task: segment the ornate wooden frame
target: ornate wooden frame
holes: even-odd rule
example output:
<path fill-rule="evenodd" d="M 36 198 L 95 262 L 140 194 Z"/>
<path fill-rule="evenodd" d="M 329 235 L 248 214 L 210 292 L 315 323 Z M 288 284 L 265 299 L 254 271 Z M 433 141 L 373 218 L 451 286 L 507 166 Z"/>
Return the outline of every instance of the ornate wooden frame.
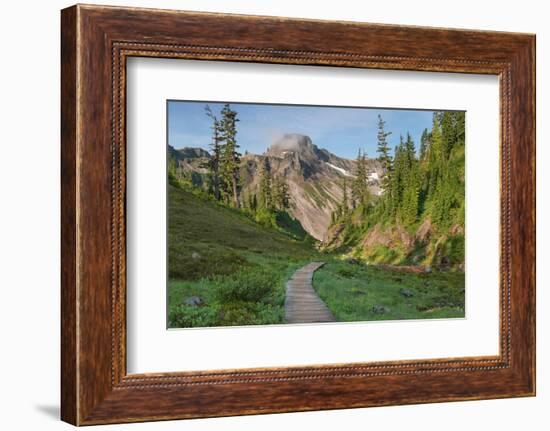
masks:
<path fill-rule="evenodd" d="M 535 395 L 535 35 L 263 17 L 78 5 L 62 11 L 61 43 L 62 51 L 62 153 L 62 376 L 61 419 L 77 425 L 374 406 Z M 500 76 L 501 136 L 501 303 L 500 354 L 494 357 L 445 358 L 434 360 L 344 364 L 321 366 L 127 375 L 125 362 L 125 66 L 127 57 L 136 56 L 389 69 L 493 74 Z"/>

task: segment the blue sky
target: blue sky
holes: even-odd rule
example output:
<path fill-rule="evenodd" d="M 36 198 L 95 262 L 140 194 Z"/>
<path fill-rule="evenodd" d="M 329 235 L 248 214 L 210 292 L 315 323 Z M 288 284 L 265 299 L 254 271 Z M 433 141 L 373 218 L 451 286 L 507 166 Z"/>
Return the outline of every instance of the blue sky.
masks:
<path fill-rule="evenodd" d="M 376 157 L 377 136 L 377 117 L 379 113 L 386 122 L 386 131 L 392 131 L 389 141 L 392 148 L 399 143 L 400 133 L 404 136 L 409 131 L 418 149 L 420 137 L 424 128 L 431 128 L 433 111 L 391 109 L 327 107 L 290 105 L 249 104 L 231 103 L 232 108 L 238 112 L 237 138 L 242 154 L 246 150 L 255 154 L 262 154 L 273 142 L 286 133 L 298 133 L 310 136 L 314 144 L 341 157 L 355 158 L 360 147 L 370 157 Z M 208 148 L 211 141 L 211 121 L 205 114 L 204 108 L 207 103 L 218 117 L 223 103 L 210 102 L 168 101 L 168 143 L 175 148 L 194 147 Z"/>

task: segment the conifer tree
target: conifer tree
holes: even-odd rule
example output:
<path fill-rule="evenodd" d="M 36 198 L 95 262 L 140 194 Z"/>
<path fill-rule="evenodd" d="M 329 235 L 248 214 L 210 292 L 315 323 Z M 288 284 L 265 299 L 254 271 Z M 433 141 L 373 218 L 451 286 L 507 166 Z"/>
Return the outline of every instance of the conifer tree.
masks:
<path fill-rule="evenodd" d="M 368 181 L 366 159 L 366 155 L 361 153 L 361 151 L 359 148 L 358 155 L 356 161 L 355 177 L 352 183 L 351 198 L 352 207 L 354 208 L 361 205 L 366 205 L 370 199 L 370 195 L 368 187 Z"/>
<path fill-rule="evenodd" d="M 430 136 L 430 146 L 428 150 L 427 159 L 428 163 L 426 169 L 426 180 L 425 193 L 428 200 L 434 196 L 437 185 L 441 178 L 442 170 L 442 163 L 443 159 L 442 154 L 442 138 L 440 126 L 440 120 L 441 116 L 437 113 L 434 113 L 432 126 L 432 130 Z"/>
<path fill-rule="evenodd" d="M 456 120 L 455 126 L 456 128 L 455 138 L 456 140 L 456 146 L 464 146 L 465 144 L 465 127 L 466 113 L 463 111 L 459 112 L 455 112 Z"/>
<path fill-rule="evenodd" d="M 399 216 L 400 211 L 403 200 L 404 182 L 404 176 L 405 178 L 408 163 L 407 156 L 402 136 L 400 136 L 400 144 L 394 149 L 393 171 L 391 176 L 389 200 L 390 200 L 389 208 L 391 217 L 395 218 Z"/>
<path fill-rule="evenodd" d="M 410 168 L 416 158 L 414 141 L 413 140 L 409 132 L 407 132 L 406 139 L 404 144 L 405 152 L 406 150 L 407 160 Z"/>
<path fill-rule="evenodd" d="M 382 166 L 384 173 L 384 177 L 382 181 L 382 185 L 384 190 L 388 189 L 389 185 L 392 168 L 392 159 L 390 155 L 390 150 L 387 138 L 392 132 L 385 132 L 385 122 L 379 114 L 378 116 L 378 124 L 377 143 L 378 141 L 377 151 L 379 155 L 378 158 Z"/>
<path fill-rule="evenodd" d="M 455 136 L 456 130 L 454 126 L 455 120 L 456 120 L 452 112 L 445 111 L 441 118 L 442 149 L 442 155 L 445 160 L 449 158 L 452 148 L 456 140 Z"/>
<path fill-rule="evenodd" d="M 285 210 L 290 208 L 290 202 L 291 198 L 290 196 L 289 187 L 285 180 L 281 183 L 281 194 L 280 192 L 281 200 L 281 209 Z"/>
<path fill-rule="evenodd" d="M 284 179 L 278 176 L 273 179 L 272 190 L 274 205 L 276 209 L 283 211 L 290 207 L 290 198 L 288 185 Z"/>
<path fill-rule="evenodd" d="M 221 134 L 222 132 L 220 122 L 214 114 L 208 104 L 205 107 L 206 114 L 212 121 L 212 141 L 210 145 L 211 151 L 211 156 L 206 164 L 206 166 L 209 171 L 209 176 L 213 195 L 216 200 L 221 200 L 220 185 L 220 160 L 222 139 Z"/>
<path fill-rule="evenodd" d="M 251 193 L 242 192 L 240 198 L 241 206 L 240 208 L 244 211 L 250 210 L 250 201 Z"/>
<path fill-rule="evenodd" d="M 238 187 L 239 181 L 240 159 L 240 154 L 238 151 L 239 146 L 236 139 L 237 132 L 236 123 L 239 121 L 237 117 L 237 112 L 232 109 L 230 104 L 226 103 L 221 111 L 222 119 L 220 123 L 222 138 L 224 142 L 221 153 L 221 167 L 220 172 L 225 191 L 232 201 L 235 208 L 240 208 Z"/>
<path fill-rule="evenodd" d="M 425 157 L 428 149 L 430 136 L 427 128 L 425 128 L 422 133 L 421 138 L 420 150 L 419 155 L 419 157 L 422 161 Z"/>
<path fill-rule="evenodd" d="M 271 168 L 270 163 L 268 157 L 264 157 L 260 170 L 259 197 L 259 202 L 262 207 L 268 210 L 272 210 L 272 191 Z"/>
<path fill-rule="evenodd" d="M 347 217 L 349 213 L 349 206 L 348 193 L 347 182 L 346 177 L 343 178 L 342 193 L 343 193 L 341 205 L 341 210 L 340 210 L 342 218 L 347 218 Z"/>
<path fill-rule="evenodd" d="M 419 201 L 420 192 L 419 177 L 418 162 L 416 158 L 415 147 L 410 133 L 407 133 L 407 137 L 404 146 L 407 158 L 407 164 L 406 169 L 403 175 L 403 199 L 401 211 L 402 221 L 407 225 L 413 224 L 416 220 L 418 215 Z"/>
<path fill-rule="evenodd" d="M 442 117 L 438 113 L 434 113 L 433 118 L 431 135 L 430 156 L 432 160 L 441 159 L 442 151 L 442 142 L 441 123 L 440 118 Z"/>

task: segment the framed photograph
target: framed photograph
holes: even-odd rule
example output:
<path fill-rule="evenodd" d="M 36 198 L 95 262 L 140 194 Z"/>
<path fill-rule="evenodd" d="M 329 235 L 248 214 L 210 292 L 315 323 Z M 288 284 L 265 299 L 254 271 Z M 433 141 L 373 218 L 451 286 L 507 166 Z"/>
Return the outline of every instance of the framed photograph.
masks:
<path fill-rule="evenodd" d="M 82 425 L 528 396 L 535 395 L 535 35 L 81 5 L 62 10 L 62 347 L 62 420 Z"/>

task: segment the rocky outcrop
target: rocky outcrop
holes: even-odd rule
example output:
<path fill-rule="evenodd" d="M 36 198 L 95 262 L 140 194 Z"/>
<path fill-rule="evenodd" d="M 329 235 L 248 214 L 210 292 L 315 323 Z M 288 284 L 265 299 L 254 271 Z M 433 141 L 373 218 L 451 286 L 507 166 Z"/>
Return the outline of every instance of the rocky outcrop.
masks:
<path fill-rule="evenodd" d="M 367 250 L 375 248 L 377 246 L 393 247 L 400 246 L 406 250 L 410 250 L 414 247 L 415 237 L 409 233 L 407 231 L 402 225 L 395 225 L 385 229 L 378 225 L 377 225 L 371 229 L 365 237 L 362 243 L 362 247 Z"/>
<path fill-rule="evenodd" d="M 206 174 L 208 171 L 205 166 L 211 156 L 207 151 L 201 148 L 187 147 L 176 149 L 168 145 L 169 156 L 175 161 L 177 168 L 186 173 L 194 174 Z"/>
<path fill-rule="evenodd" d="M 444 231 L 434 229 L 429 218 L 425 218 L 420 224 L 414 233 L 399 224 L 388 226 L 378 224 L 369 229 L 363 236 L 350 242 L 346 235 L 346 226 L 342 224 L 332 225 L 328 231 L 328 240 L 322 245 L 325 249 L 342 251 L 351 256 L 355 256 L 388 269 L 396 268 L 412 272 L 430 272 L 432 268 L 443 269 L 453 268 L 460 271 L 464 271 L 464 229 L 461 225 L 457 224 Z M 346 244 L 347 250 L 343 250 L 342 246 Z"/>
<path fill-rule="evenodd" d="M 337 224 L 330 226 L 325 236 L 322 246 L 325 249 L 332 249 L 340 247 L 342 244 L 343 236 L 342 238 L 341 234 L 346 226 L 343 224 Z"/>
<path fill-rule="evenodd" d="M 456 224 L 452 226 L 449 232 L 452 235 L 463 235 L 464 233 L 464 227 L 460 225 Z"/>
<path fill-rule="evenodd" d="M 429 218 L 426 218 L 418 228 L 415 236 L 416 236 L 417 241 L 424 243 L 426 243 L 430 238 L 432 234 L 432 230 L 431 221 Z"/>

